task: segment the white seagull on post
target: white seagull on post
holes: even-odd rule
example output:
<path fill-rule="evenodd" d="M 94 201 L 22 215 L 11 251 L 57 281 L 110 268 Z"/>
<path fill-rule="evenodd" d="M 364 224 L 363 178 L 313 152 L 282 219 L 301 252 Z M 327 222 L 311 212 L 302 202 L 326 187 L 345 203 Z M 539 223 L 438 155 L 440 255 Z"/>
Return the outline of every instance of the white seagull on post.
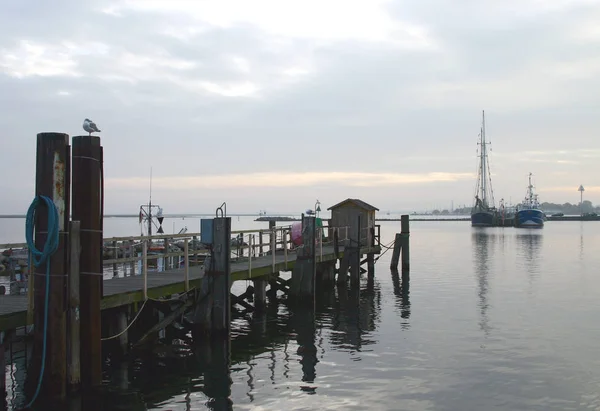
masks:
<path fill-rule="evenodd" d="M 89 119 L 86 118 L 84 121 L 83 125 L 83 129 L 91 135 L 92 132 L 101 132 L 101 130 L 99 130 L 94 122 Z"/>

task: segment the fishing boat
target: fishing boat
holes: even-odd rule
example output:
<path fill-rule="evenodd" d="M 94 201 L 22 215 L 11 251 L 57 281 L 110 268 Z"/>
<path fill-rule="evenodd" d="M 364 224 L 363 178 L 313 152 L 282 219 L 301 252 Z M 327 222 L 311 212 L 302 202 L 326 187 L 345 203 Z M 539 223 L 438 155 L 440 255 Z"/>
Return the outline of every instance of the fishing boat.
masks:
<path fill-rule="evenodd" d="M 478 174 L 476 188 L 475 203 L 471 211 L 471 222 L 473 227 L 489 227 L 497 225 L 498 221 L 498 214 L 495 207 L 491 179 L 491 175 L 488 158 L 487 149 L 487 144 L 485 130 L 485 114 L 483 110 L 482 115 L 482 123 L 480 131 L 480 142 L 478 143 L 481 147 L 480 150 Z"/>
<path fill-rule="evenodd" d="M 538 195 L 534 193 L 534 187 L 531 180 L 532 173 L 529 173 L 529 184 L 527 190 L 527 194 L 525 198 L 521 203 L 517 205 L 517 210 L 515 218 L 515 227 L 530 228 L 541 228 L 544 226 L 545 214 L 539 207 Z"/>

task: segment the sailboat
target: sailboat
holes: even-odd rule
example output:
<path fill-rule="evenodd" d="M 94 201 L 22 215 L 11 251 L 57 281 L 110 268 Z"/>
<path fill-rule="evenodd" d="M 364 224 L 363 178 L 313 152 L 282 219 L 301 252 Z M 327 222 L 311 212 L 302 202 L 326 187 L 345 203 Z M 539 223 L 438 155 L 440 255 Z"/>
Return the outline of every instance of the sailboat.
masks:
<path fill-rule="evenodd" d="M 471 222 L 473 227 L 488 227 L 497 225 L 498 215 L 494 202 L 491 180 L 491 174 L 489 166 L 487 151 L 487 144 L 485 132 L 485 114 L 482 110 L 482 125 L 480 131 L 480 140 L 479 144 L 481 145 L 479 163 L 476 191 L 475 198 L 475 203 L 471 211 Z"/>
<path fill-rule="evenodd" d="M 532 228 L 542 228 L 544 224 L 545 214 L 539 207 L 538 195 L 534 193 L 533 189 L 534 187 L 531 181 L 532 174 L 530 171 L 529 176 L 529 184 L 527 190 L 527 194 L 524 200 L 517 206 L 517 210 L 515 218 L 515 227 Z"/>

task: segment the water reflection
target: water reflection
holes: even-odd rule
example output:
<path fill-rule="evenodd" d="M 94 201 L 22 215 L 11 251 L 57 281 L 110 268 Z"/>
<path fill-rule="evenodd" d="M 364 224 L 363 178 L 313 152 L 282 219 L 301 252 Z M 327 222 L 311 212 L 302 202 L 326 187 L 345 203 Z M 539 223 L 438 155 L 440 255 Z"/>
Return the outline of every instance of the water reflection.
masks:
<path fill-rule="evenodd" d="M 226 339 L 210 339 L 207 341 L 200 338 L 196 345 L 196 354 L 200 356 L 199 361 L 204 369 L 204 393 L 209 399 L 206 404 L 209 410 L 219 411 L 232 410 L 233 404 L 230 398 L 232 381 L 230 375 L 230 342 Z"/>
<path fill-rule="evenodd" d="M 541 271 L 540 268 L 540 260 L 543 238 L 542 232 L 538 229 L 531 229 L 516 235 L 517 256 L 519 260 L 518 264 L 524 264 L 528 277 L 530 291 L 536 277 L 538 277 Z"/>
<path fill-rule="evenodd" d="M 497 239 L 496 232 L 490 232 L 485 229 L 475 229 L 472 233 L 473 264 L 477 281 L 479 316 L 480 314 L 479 327 L 487 337 L 491 330 L 487 313 L 490 306 L 488 301 L 490 266 L 492 265 L 493 253 Z M 505 243 L 501 234 L 501 244 Z"/>
<path fill-rule="evenodd" d="M 400 281 L 400 273 L 396 270 L 391 270 L 393 290 L 396 300 L 395 306 L 400 312 L 400 316 L 403 320 L 400 327 L 404 330 L 408 330 L 411 326 L 409 321 L 411 312 L 409 295 L 410 291 L 410 275 L 408 271 L 402 271 L 402 278 Z"/>
<path fill-rule="evenodd" d="M 307 384 L 300 385 L 301 390 L 310 394 L 315 394 L 316 388 L 313 384 L 316 378 L 317 350 L 315 343 L 315 335 L 316 331 L 315 320 L 315 313 L 311 307 L 298 307 L 293 310 L 292 322 L 296 335 L 296 339 L 298 347 L 297 352 L 302 371 L 302 376 L 301 381 Z"/>
<path fill-rule="evenodd" d="M 583 260 L 584 258 L 584 224 L 583 220 L 580 224 L 580 251 L 579 256 L 580 260 Z"/>
<path fill-rule="evenodd" d="M 285 299 L 271 301 L 266 312 L 236 317 L 230 340 L 209 339 L 193 330 L 169 329 L 156 344 L 138 348 L 122 361 L 110 356 L 106 356 L 103 379 L 111 394 L 109 399 L 85 405 L 81 401 L 73 403 L 74 410 L 110 409 L 115 410 L 161 409 L 168 404 L 179 410 L 233 410 L 233 397 L 244 403 L 257 403 L 257 393 L 265 389 L 265 382 L 276 387 L 282 384 L 305 395 L 314 395 L 326 380 L 319 381 L 319 363 L 329 350 L 343 351 L 350 360 L 362 361 L 361 352 L 378 341 L 372 336 L 381 321 L 382 292 L 378 279 L 363 278 L 362 289 L 342 286 L 320 291 L 313 307 L 297 307 L 288 305 Z M 408 319 L 410 312 L 408 301 L 408 281 L 404 279 L 399 296 L 404 311 L 403 318 Z M 236 395 L 232 396 L 233 374 L 236 380 Z M 264 394 L 259 403 L 265 402 Z"/>
<path fill-rule="evenodd" d="M 333 345 L 341 349 L 353 352 L 359 352 L 363 350 L 363 346 L 374 344 L 376 341 L 369 338 L 371 334 L 375 329 L 380 320 L 381 294 L 378 282 L 374 281 L 372 289 L 368 287 L 362 291 L 358 289 L 341 284 L 337 286 L 335 298 L 333 304 L 332 309 L 328 310 L 331 314 L 331 329 L 336 332 L 331 334 L 330 340 Z M 360 357 L 355 357 L 354 360 L 360 360 Z"/>

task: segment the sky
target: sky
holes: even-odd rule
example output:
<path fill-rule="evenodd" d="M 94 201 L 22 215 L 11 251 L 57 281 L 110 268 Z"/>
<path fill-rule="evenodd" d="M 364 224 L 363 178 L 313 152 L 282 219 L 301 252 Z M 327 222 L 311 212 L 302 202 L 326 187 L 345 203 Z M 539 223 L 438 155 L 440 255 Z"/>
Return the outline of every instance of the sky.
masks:
<path fill-rule="evenodd" d="M 312 207 L 318 198 L 324 209 L 348 197 L 363 199 L 382 210 L 427 210 L 472 205 L 478 164 L 477 145 L 482 113 L 485 109 L 494 195 L 516 204 L 525 196 L 528 172 L 532 172 L 541 201 L 578 203 L 580 183 L 585 186 L 584 198 L 600 205 L 600 24 L 600 0 L 445 0 L 394 1 L 374 0 L 189 0 L 42 1 L 22 0 L 0 2 L 0 170 L 1 214 L 25 213 L 34 195 L 36 133 L 55 131 L 81 136 L 84 117 L 97 122 L 104 149 L 106 213 L 136 213 L 148 199 L 152 168 L 152 199 L 168 213 L 212 212 L 224 201 L 231 212 L 299 212 Z"/>

